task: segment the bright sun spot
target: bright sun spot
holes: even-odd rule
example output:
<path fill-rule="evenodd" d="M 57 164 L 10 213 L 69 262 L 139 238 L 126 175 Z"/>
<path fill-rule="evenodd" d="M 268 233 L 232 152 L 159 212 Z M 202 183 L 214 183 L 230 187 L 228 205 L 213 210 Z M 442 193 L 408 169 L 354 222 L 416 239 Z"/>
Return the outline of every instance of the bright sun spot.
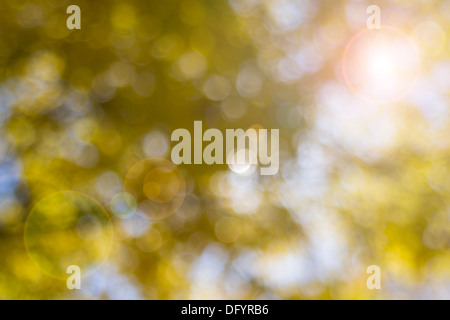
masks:
<path fill-rule="evenodd" d="M 395 75 L 396 64 L 394 60 L 394 57 L 384 50 L 380 50 L 372 53 L 368 60 L 368 72 L 370 76 L 376 79 L 380 79 L 389 78 L 387 79 L 394 77 Z"/>
<path fill-rule="evenodd" d="M 393 101 L 398 99 L 407 93 L 414 83 L 417 76 L 419 65 L 419 58 L 417 49 L 410 39 L 402 34 L 391 30 L 383 30 L 376 33 L 370 32 L 364 33 L 354 40 L 349 47 L 345 59 L 345 74 L 347 83 L 351 89 L 368 100 L 375 101 Z"/>

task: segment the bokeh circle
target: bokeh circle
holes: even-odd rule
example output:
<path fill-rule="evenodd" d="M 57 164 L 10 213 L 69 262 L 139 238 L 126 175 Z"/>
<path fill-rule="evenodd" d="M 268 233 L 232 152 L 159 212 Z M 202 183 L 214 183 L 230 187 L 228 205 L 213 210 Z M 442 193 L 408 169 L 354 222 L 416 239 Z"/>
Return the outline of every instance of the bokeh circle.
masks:
<path fill-rule="evenodd" d="M 373 30 L 365 29 L 358 33 L 350 40 L 345 49 L 342 61 L 342 71 L 346 84 L 352 92 L 367 101 L 374 102 L 384 102 L 388 103 L 398 101 L 407 95 L 415 85 L 419 73 L 420 65 L 420 54 L 418 48 L 411 38 L 404 32 L 399 29 L 393 27 L 385 26 L 378 30 Z"/>
<path fill-rule="evenodd" d="M 100 204 L 89 196 L 77 192 L 67 191 L 62 191 L 47 196 L 38 202 L 31 211 L 26 222 L 24 235 L 26 248 L 31 259 L 43 272 L 53 277 L 63 279 L 67 278 L 67 268 L 72 265 L 80 267 L 82 277 L 87 276 L 97 269 L 108 256 L 112 248 L 113 230 L 108 214 Z"/>
<path fill-rule="evenodd" d="M 124 182 L 124 192 L 133 196 L 136 204 L 130 202 L 129 206 L 135 206 L 138 213 L 143 215 L 152 220 L 160 220 L 168 217 L 177 211 L 183 202 L 186 194 L 186 183 L 177 166 L 165 159 L 159 158 L 149 158 L 140 161 L 133 165 L 126 175 Z"/>
<path fill-rule="evenodd" d="M 136 211 L 136 203 L 135 198 L 131 195 L 125 192 L 122 192 L 117 194 L 111 199 L 110 204 L 110 211 L 117 217 L 121 219 L 127 219 L 134 215 Z"/>

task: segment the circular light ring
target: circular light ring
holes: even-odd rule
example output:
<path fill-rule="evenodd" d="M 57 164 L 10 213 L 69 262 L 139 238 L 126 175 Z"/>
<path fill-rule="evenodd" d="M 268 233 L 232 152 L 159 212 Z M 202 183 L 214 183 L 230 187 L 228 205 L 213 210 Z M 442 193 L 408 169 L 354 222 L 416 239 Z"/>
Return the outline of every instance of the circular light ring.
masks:
<path fill-rule="evenodd" d="M 349 53 L 355 42 L 368 32 L 386 31 L 390 31 L 396 33 L 402 37 L 406 40 L 411 44 L 411 48 L 414 48 L 415 54 L 419 57 L 420 55 L 417 48 L 412 41 L 408 35 L 403 31 L 397 28 L 389 26 L 384 26 L 380 29 L 374 30 L 367 29 L 362 30 L 352 37 L 346 46 L 342 59 L 342 73 L 346 84 L 349 89 L 356 95 L 362 99 L 368 102 L 385 103 L 392 103 L 402 99 L 409 93 L 415 85 L 417 81 L 418 77 L 418 72 L 419 66 L 417 66 L 417 71 L 412 78 L 409 79 L 410 83 L 398 96 L 392 99 L 376 99 L 368 97 L 360 92 L 358 90 L 352 83 L 349 76 L 347 68 L 347 61 Z"/>
<path fill-rule="evenodd" d="M 31 211 L 25 224 L 24 240 L 29 257 L 38 268 L 46 274 L 59 279 L 64 279 L 68 278 L 67 268 L 72 265 L 80 266 L 82 278 L 89 275 L 99 267 L 111 252 L 113 237 L 113 228 L 108 214 L 98 202 L 85 194 L 71 191 L 61 191 L 47 196 L 38 202 Z"/>
<path fill-rule="evenodd" d="M 126 175 L 124 182 L 124 191 L 134 197 L 137 212 L 152 220 L 160 220 L 168 217 L 177 211 L 182 204 L 186 194 L 186 183 L 177 166 L 165 159 L 159 158 L 149 158 L 140 161 L 133 165 Z M 134 206 L 131 202 L 129 205 Z"/>

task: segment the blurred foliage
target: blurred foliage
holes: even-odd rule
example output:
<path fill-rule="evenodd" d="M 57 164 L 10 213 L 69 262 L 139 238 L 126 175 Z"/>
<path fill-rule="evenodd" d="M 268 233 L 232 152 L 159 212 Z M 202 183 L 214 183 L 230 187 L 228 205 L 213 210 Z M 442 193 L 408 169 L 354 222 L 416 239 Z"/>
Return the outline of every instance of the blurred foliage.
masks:
<path fill-rule="evenodd" d="M 0 298 L 11 299 L 185 299 L 189 298 L 272 299 L 450 298 L 450 138 L 449 107 L 450 95 L 450 1 L 377 1 L 382 9 L 382 23 L 402 30 L 412 37 L 420 55 L 421 64 L 416 85 L 409 94 L 396 102 L 380 103 L 363 100 L 348 89 L 342 74 L 342 56 L 349 40 L 366 27 L 368 1 L 262 0 L 71 1 L 61 0 L 20 1 L 2 0 L 0 17 Z M 168 218 L 156 221 L 135 212 L 139 206 L 123 188 L 128 171 L 145 158 L 170 158 L 170 133 L 177 128 L 193 129 L 194 120 L 202 120 L 207 128 L 280 128 L 280 174 L 270 177 L 259 176 L 257 170 L 238 175 L 226 166 L 180 165 L 176 174 L 166 171 L 154 171 L 143 192 L 156 200 L 154 179 L 163 179 L 170 192 L 181 181 L 187 185 L 182 206 Z M 82 290 L 68 291 L 63 272 L 72 259 L 92 268 L 82 281 Z M 380 265 L 382 272 L 382 290 L 369 291 L 366 286 L 368 265 Z M 82 30 L 66 29 L 66 7 L 71 4 L 80 5 Z M 166 201 L 179 195 L 165 193 Z"/>

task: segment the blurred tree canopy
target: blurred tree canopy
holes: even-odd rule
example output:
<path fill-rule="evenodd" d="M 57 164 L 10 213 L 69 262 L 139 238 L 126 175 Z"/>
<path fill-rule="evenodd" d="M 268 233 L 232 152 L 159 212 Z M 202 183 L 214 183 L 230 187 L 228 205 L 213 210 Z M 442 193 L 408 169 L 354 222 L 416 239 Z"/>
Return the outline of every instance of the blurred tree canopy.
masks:
<path fill-rule="evenodd" d="M 416 45 L 420 62 L 416 83 L 409 94 L 394 102 L 366 101 L 350 90 L 342 73 L 343 52 L 351 39 L 366 27 L 366 1 L 260 0 L 73 1 L 59 0 L 23 1 L 3 0 L 0 10 L 0 296 L 5 299 L 222 299 L 301 299 L 450 298 L 450 161 L 449 95 L 450 91 L 450 0 L 417 1 L 377 1 L 382 9 L 382 23 L 402 30 Z M 156 220 L 140 213 L 125 184 L 132 168 L 145 159 L 162 158 L 170 160 L 172 130 L 183 127 L 191 131 L 195 120 L 202 120 L 206 128 L 280 128 L 280 174 L 268 177 L 258 176 L 258 170 L 235 172 L 225 165 L 180 165 L 174 174 L 159 170 L 142 179 L 168 186 L 185 184 L 182 203 L 166 219 Z M 71 263 L 83 266 L 82 290 L 67 290 L 65 270 Z M 374 264 L 382 269 L 382 290 L 368 290 L 366 268 Z M 81 7 L 81 30 L 68 30 L 66 8 L 73 3 Z M 156 186 L 150 183 L 144 194 L 154 194 Z M 380 81 L 389 86 L 386 74 Z"/>

